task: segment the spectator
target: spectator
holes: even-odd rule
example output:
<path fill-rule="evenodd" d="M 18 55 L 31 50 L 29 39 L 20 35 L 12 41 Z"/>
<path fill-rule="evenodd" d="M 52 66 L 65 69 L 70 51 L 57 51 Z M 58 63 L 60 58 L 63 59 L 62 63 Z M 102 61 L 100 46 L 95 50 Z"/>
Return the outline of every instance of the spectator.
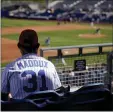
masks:
<path fill-rule="evenodd" d="M 8 98 L 8 94 L 11 94 L 12 98 L 15 99 L 22 99 L 34 92 L 41 91 L 57 89 L 57 88 L 61 87 L 61 83 L 60 81 L 54 65 L 49 61 L 44 58 L 37 55 L 37 51 L 39 47 L 40 44 L 38 42 L 38 37 L 37 33 L 34 30 L 28 29 L 22 31 L 19 37 L 19 41 L 17 45 L 21 52 L 22 56 L 13 62 L 7 65 L 7 66 L 2 73 L 1 82 L 1 99 L 3 100 L 7 100 Z"/>

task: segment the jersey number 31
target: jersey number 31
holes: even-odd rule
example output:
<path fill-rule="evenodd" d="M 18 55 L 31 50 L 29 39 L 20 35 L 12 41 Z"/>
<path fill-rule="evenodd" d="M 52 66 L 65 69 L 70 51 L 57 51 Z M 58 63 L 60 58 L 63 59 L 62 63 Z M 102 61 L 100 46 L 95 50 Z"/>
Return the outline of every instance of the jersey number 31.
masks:
<path fill-rule="evenodd" d="M 23 90 L 26 92 L 33 92 L 37 90 L 37 77 L 35 72 L 31 70 L 26 70 L 28 71 L 24 71 L 21 75 L 21 77 L 27 77 L 27 75 L 31 74 L 31 76 L 32 77 L 28 78 L 28 83 L 32 84 L 32 87 L 30 88 L 27 86 L 23 86 Z M 49 89 L 46 87 L 46 83 L 45 72 L 44 70 L 40 70 L 38 73 L 38 76 L 40 76 L 42 80 L 42 87 L 40 87 L 40 91 L 47 90 Z"/>

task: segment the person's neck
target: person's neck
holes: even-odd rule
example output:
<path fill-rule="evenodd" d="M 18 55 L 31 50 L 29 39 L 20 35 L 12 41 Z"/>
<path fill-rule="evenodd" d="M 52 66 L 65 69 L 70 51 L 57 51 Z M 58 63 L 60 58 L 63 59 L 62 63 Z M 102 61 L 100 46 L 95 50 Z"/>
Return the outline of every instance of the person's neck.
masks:
<path fill-rule="evenodd" d="M 22 56 L 29 54 L 37 54 L 37 52 L 26 52 L 22 53 Z"/>

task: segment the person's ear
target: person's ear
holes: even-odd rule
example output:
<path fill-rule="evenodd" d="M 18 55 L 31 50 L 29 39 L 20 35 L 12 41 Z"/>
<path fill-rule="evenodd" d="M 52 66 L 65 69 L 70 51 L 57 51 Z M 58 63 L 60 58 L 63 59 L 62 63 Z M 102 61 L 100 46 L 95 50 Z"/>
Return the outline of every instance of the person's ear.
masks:
<path fill-rule="evenodd" d="M 22 55 L 24 54 L 24 51 L 20 43 L 19 44 L 19 41 L 17 45 Z"/>
<path fill-rule="evenodd" d="M 18 48 L 20 48 L 20 43 L 17 44 Z"/>
<path fill-rule="evenodd" d="M 40 44 L 41 43 L 37 43 L 37 48 L 39 48 Z"/>

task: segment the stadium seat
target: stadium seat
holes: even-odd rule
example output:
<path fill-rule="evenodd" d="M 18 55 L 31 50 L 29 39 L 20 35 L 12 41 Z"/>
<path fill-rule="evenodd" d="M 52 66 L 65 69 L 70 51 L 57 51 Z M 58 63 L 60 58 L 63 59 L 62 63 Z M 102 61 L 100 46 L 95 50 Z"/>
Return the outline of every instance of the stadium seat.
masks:
<path fill-rule="evenodd" d="M 55 90 L 42 91 L 38 92 L 32 93 L 26 97 L 24 98 L 27 99 L 33 99 L 31 100 L 36 99 L 38 98 L 39 99 L 46 99 L 47 97 L 47 99 L 51 98 L 55 98 L 53 99 L 58 98 L 62 96 L 68 92 L 70 91 L 70 86 L 65 87 L 63 86 L 62 86 L 60 87 Z"/>
<path fill-rule="evenodd" d="M 112 110 L 112 96 L 109 90 L 105 88 L 103 84 L 94 84 L 86 86 L 85 86 L 81 88 L 76 91 L 72 92 L 68 92 L 68 94 L 65 94 L 58 99 L 56 100 L 47 99 L 46 102 L 47 105 L 43 108 L 46 110 L 53 110 L 68 111 L 66 110 L 73 111 L 82 111 L 86 110 L 84 111 L 93 110 L 91 111 L 96 110 L 94 111 L 100 110 L 98 111 L 107 110 Z"/>
<path fill-rule="evenodd" d="M 61 100 L 65 93 L 67 93 L 68 90 L 69 92 L 69 87 L 63 88 L 65 87 L 60 87 L 62 88 L 59 88 L 55 90 L 42 91 L 33 93 L 28 96 L 24 99 L 22 100 L 18 100 L 12 99 L 9 101 L 1 101 L 2 110 L 5 111 L 28 111 L 32 110 L 30 111 L 39 110 L 61 110 L 62 108 L 63 107 L 59 104 L 61 104 Z"/>
<path fill-rule="evenodd" d="M 105 88 L 103 84 L 92 84 L 94 85 L 85 86 L 76 91 L 72 93 L 68 99 L 69 103 L 70 102 L 68 106 L 69 108 L 69 110 L 82 110 L 80 111 L 87 110 L 85 111 L 89 110 L 93 110 L 91 111 L 96 110 L 94 111 L 98 110 L 102 110 L 100 111 L 107 110 L 112 110 L 112 96 L 110 91 L 106 88 Z"/>
<path fill-rule="evenodd" d="M 51 111 L 56 110 L 64 110 L 64 108 L 62 107 L 65 102 L 64 100 L 63 101 L 62 103 L 62 99 L 64 99 L 65 95 L 67 95 L 68 92 L 69 94 L 70 88 L 69 86 L 65 87 L 61 86 L 61 87 L 55 90 L 42 91 L 33 93 L 26 97 L 25 99 L 27 99 L 31 100 L 35 103 L 40 107 L 40 110 L 53 110 Z"/>
<path fill-rule="evenodd" d="M 41 98 L 45 98 L 48 97 L 46 98 L 53 96 L 57 96 L 57 93 L 54 91 L 50 90 L 48 91 L 43 91 L 32 93 L 26 97 L 24 98 L 27 99 L 32 99 Z"/>
<path fill-rule="evenodd" d="M 58 100 L 46 99 L 39 99 L 41 98 L 37 99 L 39 98 L 32 100 L 27 99 L 26 101 L 26 99 L 20 100 L 5 101 L 1 101 L 1 110 L 4 111 L 39 111 L 44 110 L 42 111 L 49 110 L 59 110 L 57 109 L 61 110 L 58 108 L 61 108 L 60 103 L 59 105 Z"/>
<path fill-rule="evenodd" d="M 36 104 L 29 100 L 16 100 L 14 101 L 1 101 L 1 110 L 4 111 L 33 111 L 38 110 L 38 108 Z"/>
<path fill-rule="evenodd" d="M 61 94 L 59 95 L 58 93 L 54 92 L 53 91 L 52 95 L 50 91 L 50 95 L 48 91 L 47 96 L 44 102 L 42 103 L 46 103 L 45 104 L 42 109 L 43 110 L 55 110 L 66 111 L 68 110 L 73 111 L 77 110 L 75 111 L 81 110 L 79 111 L 87 110 L 85 111 L 90 110 L 112 110 L 112 101 L 111 96 L 112 98 L 110 91 L 106 88 L 105 88 L 103 84 L 93 84 L 86 86 L 82 87 L 76 91 L 72 92 L 67 91 L 66 93 L 68 94 Z M 45 95 L 47 94 L 45 92 L 40 98 Z M 53 93 L 56 94 L 55 98 L 54 96 Z M 48 95 L 52 97 L 50 98 L 48 98 Z M 36 101 L 36 100 L 37 99 L 33 100 Z M 39 104 L 39 99 L 38 102 Z M 37 98 L 36 96 L 35 98 Z"/>
<path fill-rule="evenodd" d="M 105 88 L 103 84 L 92 84 L 94 85 L 90 85 L 82 87 L 76 91 L 74 91 L 70 92 L 68 88 L 67 91 L 65 93 L 60 91 L 60 93 L 59 94 L 59 90 L 53 91 L 43 91 L 29 95 L 26 99 L 22 100 L 15 100 L 11 102 L 7 101 L 6 102 L 2 101 L 2 110 L 20 110 L 25 111 L 32 110 L 54 111 L 80 111 L 97 110 L 101 111 L 106 110 L 112 110 L 112 95 L 110 91 L 106 88 Z"/>

